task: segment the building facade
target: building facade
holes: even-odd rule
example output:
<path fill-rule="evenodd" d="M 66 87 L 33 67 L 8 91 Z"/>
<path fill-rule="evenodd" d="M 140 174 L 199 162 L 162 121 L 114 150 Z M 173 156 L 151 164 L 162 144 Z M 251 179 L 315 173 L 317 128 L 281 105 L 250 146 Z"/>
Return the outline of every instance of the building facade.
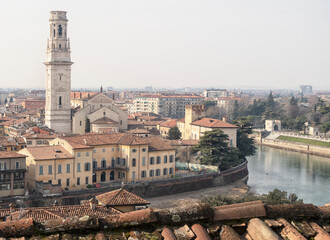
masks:
<path fill-rule="evenodd" d="M 28 177 L 29 189 L 36 190 L 38 183 L 50 184 L 59 186 L 64 190 L 68 190 L 84 188 L 92 184 L 104 184 L 116 182 L 124 182 L 154 180 L 173 177 L 175 174 L 175 149 L 162 139 L 154 137 L 139 137 L 133 134 L 115 133 L 111 134 L 88 134 L 69 137 L 59 137 L 50 141 L 50 146 L 26 148 L 19 152 L 27 156 Z"/>
<path fill-rule="evenodd" d="M 46 94 L 45 117 L 45 124 L 50 128 L 58 132 L 62 132 L 67 133 L 71 132 L 71 107 L 70 102 L 71 80 L 71 65 L 73 64 L 71 61 L 70 41 L 67 35 L 67 21 L 66 12 L 62 11 L 51 11 L 49 20 L 50 26 L 50 37 L 47 42 L 47 59 L 45 63 L 46 67 Z"/>
<path fill-rule="evenodd" d="M 25 174 L 26 172 L 26 156 L 13 152 L 6 152 L 0 151 L 0 197 L 10 196 L 23 195 L 25 194 L 26 180 Z"/>
<path fill-rule="evenodd" d="M 203 97 L 199 96 L 189 95 L 140 95 L 142 96 L 135 97 L 133 101 L 134 107 L 134 112 L 152 112 L 160 115 L 163 117 L 180 118 L 184 117 L 185 111 L 185 105 L 198 105 L 202 103 Z"/>

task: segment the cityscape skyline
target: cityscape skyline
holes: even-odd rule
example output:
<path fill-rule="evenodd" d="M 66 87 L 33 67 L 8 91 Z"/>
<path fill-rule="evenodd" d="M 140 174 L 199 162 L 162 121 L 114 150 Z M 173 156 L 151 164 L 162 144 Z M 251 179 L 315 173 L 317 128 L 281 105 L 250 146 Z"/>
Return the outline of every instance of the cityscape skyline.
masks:
<path fill-rule="evenodd" d="M 68 12 L 69 26 L 69 36 L 71 40 L 72 58 L 74 64 L 72 70 L 72 88 L 94 88 L 99 86 L 119 88 L 143 88 L 150 85 L 156 88 L 181 88 L 185 87 L 198 88 L 240 88 L 269 89 L 297 89 L 299 85 L 310 84 L 316 89 L 330 89 L 330 71 L 328 67 L 330 60 L 329 32 L 330 18 L 327 14 L 330 4 L 324 0 L 311 5 L 306 1 L 294 1 L 289 3 L 269 1 L 262 3 L 253 2 L 248 5 L 241 1 L 231 3 L 211 1 L 203 5 L 200 1 L 180 2 L 142 1 L 138 3 L 130 1 L 122 2 L 111 2 L 101 1 L 96 5 L 83 1 L 78 12 L 75 7 L 77 1 L 68 2 L 45 3 L 39 0 L 27 2 L 21 1 L 7 1 L 0 4 L 7 10 L 1 17 L 4 23 L 3 30 L 12 34 L 0 40 L 0 44 L 7 47 L 3 49 L 2 68 L 0 75 L 3 80 L 1 88 L 12 87 L 45 88 L 46 75 L 43 63 L 46 59 L 46 44 L 49 26 L 45 23 L 51 10 L 63 10 Z"/>

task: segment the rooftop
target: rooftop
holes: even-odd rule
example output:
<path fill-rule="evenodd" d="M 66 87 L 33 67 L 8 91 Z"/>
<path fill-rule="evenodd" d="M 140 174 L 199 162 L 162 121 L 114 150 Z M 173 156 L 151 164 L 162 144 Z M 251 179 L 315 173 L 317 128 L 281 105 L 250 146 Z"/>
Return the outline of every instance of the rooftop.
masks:
<path fill-rule="evenodd" d="M 234 125 L 224 121 L 216 119 L 210 118 L 202 118 L 198 120 L 191 123 L 191 125 L 195 125 L 204 127 L 215 128 L 238 128 L 238 126 Z"/>
<path fill-rule="evenodd" d="M 150 202 L 145 200 L 142 198 L 134 194 L 122 189 L 118 189 L 118 190 L 113 191 L 102 194 L 96 196 L 96 199 L 100 201 L 103 204 L 107 206 L 119 206 L 132 205 L 136 206 L 141 205 L 145 205 L 150 204 Z"/>
<path fill-rule="evenodd" d="M 64 159 L 73 158 L 73 155 L 68 152 L 64 147 L 60 146 L 39 146 L 41 147 L 36 147 L 26 148 L 20 151 L 23 152 L 28 152 L 35 160 L 39 160 L 58 159 Z"/>

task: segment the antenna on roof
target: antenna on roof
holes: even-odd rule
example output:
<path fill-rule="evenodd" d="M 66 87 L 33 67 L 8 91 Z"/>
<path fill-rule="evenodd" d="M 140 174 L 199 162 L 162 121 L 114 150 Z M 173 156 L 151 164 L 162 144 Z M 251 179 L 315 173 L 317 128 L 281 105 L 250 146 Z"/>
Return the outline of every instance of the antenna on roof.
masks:
<path fill-rule="evenodd" d="M 101 84 L 100 90 L 101 94 L 103 92 L 103 88 Z"/>

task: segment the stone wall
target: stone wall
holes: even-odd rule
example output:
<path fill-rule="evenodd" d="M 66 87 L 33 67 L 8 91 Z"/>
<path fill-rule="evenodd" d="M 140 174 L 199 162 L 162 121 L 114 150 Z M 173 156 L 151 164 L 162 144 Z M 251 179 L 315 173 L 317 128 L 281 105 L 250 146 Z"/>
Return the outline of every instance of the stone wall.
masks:
<path fill-rule="evenodd" d="M 248 177 L 247 161 L 237 167 L 224 171 L 219 174 L 217 173 L 203 174 L 194 176 L 159 180 L 126 185 L 124 188 L 133 193 L 145 198 L 161 196 L 184 192 L 200 190 L 201 189 L 224 185 L 239 180 L 246 181 Z M 55 199 L 59 205 L 75 205 L 80 204 L 80 201 L 89 199 L 99 194 L 120 188 L 120 184 L 116 186 L 111 186 L 99 188 L 85 189 L 74 191 L 63 192 L 63 196 L 58 196 L 40 197 L 40 195 L 34 195 L 24 200 L 24 207 L 30 206 L 31 207 L 36 207 L 49 206 L 53 204 Z"/>
<path fill-rule="evenodd" d="M 324 147 L 312 145 L 310 145 L 302 143 L 296 143 L 282 140 L 272 139 L 261 139 L 263 140 L 257 144 L 259 144 L 265 146 L 273 147 L 276 148 L 304 153 L 309 154 L 316 155 L 324 157 L 330 157 L 330 148 L 328 147 Z"/>

